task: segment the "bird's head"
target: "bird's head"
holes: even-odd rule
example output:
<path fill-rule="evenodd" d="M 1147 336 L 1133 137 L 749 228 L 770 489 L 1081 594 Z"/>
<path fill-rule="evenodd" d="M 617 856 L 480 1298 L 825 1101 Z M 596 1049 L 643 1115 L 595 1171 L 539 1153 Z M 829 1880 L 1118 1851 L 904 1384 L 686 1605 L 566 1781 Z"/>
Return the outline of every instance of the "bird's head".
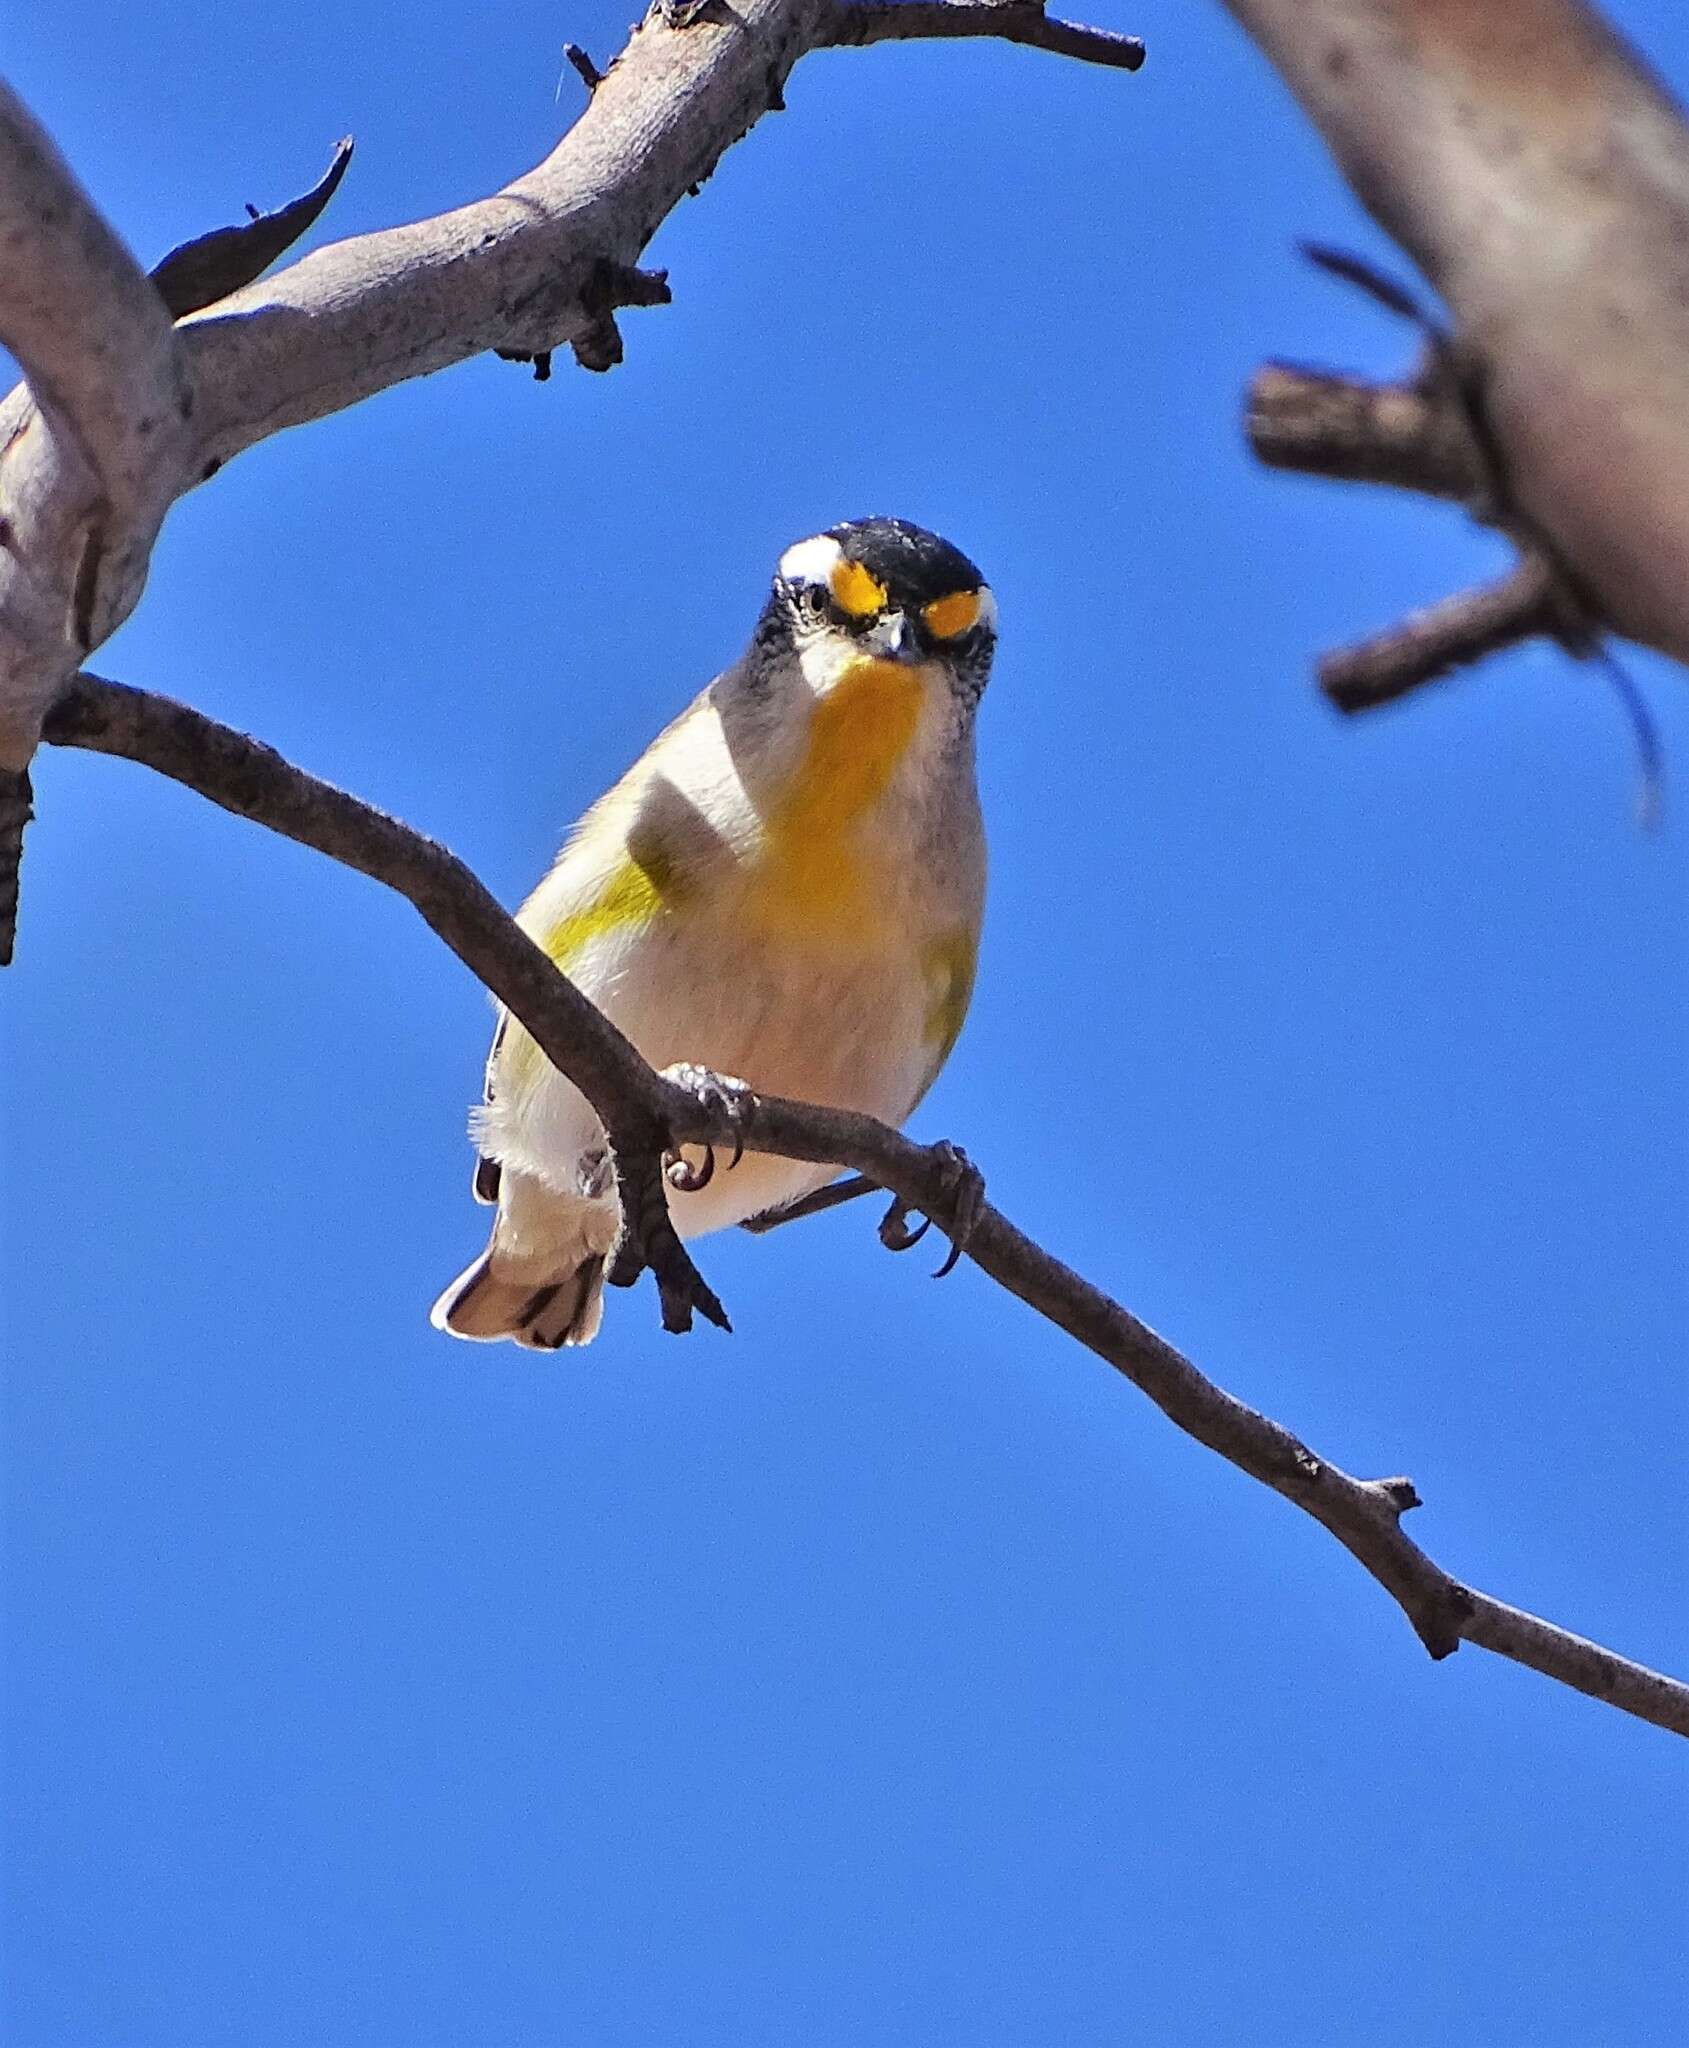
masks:
<path fill-rule="evenodd" d="M 758 638 L 791 647 L 812 689 L 823 695 L 867 662 L 924 671 L 927 679 L 943 685 L 969 711 L 985 687 L 996 642 L 996 602 L 976 566 L 947 540 L 908 522 L 888 517 L 849 521 L 794 544 L 780 558 Z"/>

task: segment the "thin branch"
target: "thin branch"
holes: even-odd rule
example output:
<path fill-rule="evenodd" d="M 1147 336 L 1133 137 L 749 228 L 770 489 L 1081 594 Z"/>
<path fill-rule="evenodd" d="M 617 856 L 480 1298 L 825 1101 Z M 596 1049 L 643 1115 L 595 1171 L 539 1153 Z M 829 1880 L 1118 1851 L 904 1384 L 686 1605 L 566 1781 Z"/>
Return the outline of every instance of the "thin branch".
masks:
<path fill-rule="evenodd" d="M 291 766 L 275 751 L 174 701 L 84 675 L 78 676 L 50 712 L 43 734 L 52 741 L 139 759 L 218 804 L 398 890 L 486 987 L 523 1020 L 554 1065 L 566 1071 L 597 1111 L 612 1141 L 625 1217 L 647 1233 L 630 1248 L 657 1273 L 667 1328 L 687 1328 L 690 1305 L 720 1321 L 720 1306 L 669 1227 L 659 1161 L 673 1140 L 662 1118 L 663 1089 L 630 1043 L 555 969 L 547 956 L 513 923 L 468 867 L 445 849 L 387 814 Z"/>
<path fill-rule="evenodd" d="M 1410 383 L 1378 384 L 1297 366 L 1267 365 L 1254 376 L 1249 393 L 1244 426 L 1254 453 L 1269 466 L 1338 480 L 1376 483 L 1462 502 L 1474 518 L 1508 533 L 1521 557 L 1507 577 L 1423 608 L 1384 632 L 1319 659 L 1319 686 L 1339 711 L 1366 712 L 1514 645 L 1549 636 L 1574 658 L 1591 659 L 1601 654 L 1601 621 L 1590 612 L 1588 600 L 1510 503 L 1487 433 L 1446 346 L 1437 342 L 1420 374 Z M 1637 721 L 1635 694 L 1623 680 L 1618 686 L 1639 736 L 1646 814 L 1659 786 L 1657 747 L 1644 705 Z"/>
<path fill-rule="evenodd" d="M 151 271 L 152 281 L 174 319 L 208 307 L 257 279 L 314 225 L 337 190 L 353 155 L 353 139 L 347 136 L 338 143 L 326 173 L 308 192 L 271 213 L 252 211 L 247 222 L 211 231 L 172 249 Z"/>
<path fill-rule="evenodd" d="M 480 979 L 513 1009 L 552 1061 L 591 1101 L 620 1156 L 631 1236 L 645 1234 L 662 1285 L 665 1319 L 690 1285 L 676 1260 L 686 1260 L 667 1225 L 658 1158 L 670 1144 L 736 1144 L 782 1156 L 847 1166 L 959 1234 L 955 1149 L 921 1145 L 865 1116 L 770 1098 L 724 1103 L 720 1090 L 691 1092 L 659 1076 L 511 921 L 462 862 L 400 822 L 299 771 L 272 750 L 167 700 L 83 674 L 49 715 L 46 731 L 52 741 L 125 756 L 159 770 L 229 809 L 340 860 L 403 894 Z M 1458 1583 L 1403 1533 L 1400 1517 L 1419 1500 L 1409 1480 L 1356 1480 L 1210 1381 L 1162 1338 L 984 1204 L 966 1234 L 965 1251 L 984 1272 L 1128 1378 L 1181 1429 L 1300 1508 L 1328 1529 L 1398 1603 L 1433 1658 L 1470 1641 L 1674 1733 L 1689 1735 L 1689 1687 Z M 662 1203 L 666 1222 L 654 1229 L 646 1205 Z"/>
<path fill-rule="evenodd" d="M 1381 484 L 1469 504 L 1480 501 L 1488 482 L 1486 463 L 1469 422 L 1443 391 L 1419 384 L 1378 383 L 1284 364 L 1267 364 L 1254 375 L 1246 401 L 1245 428 L 1253 453 L 1267 466 L 1337 480 Z"/>
<path fill-rule="evenodd" d="M 1039 0 L 884 0 L 884 4 L 839 0 L 823 40 L 832 46 L 863 46 L 884 41 L 990 37 L 1108 67 L 1136 72 L 1145 62 L 1146 49 L 1141 39 L 1047 17 Z"/>
<path fill-rule="evenodd" d="M 1413 614 L 1393 628 L 1366 641 L 1320 658 L 1317 671 L 1321 689 L 1337 708 L 1348 715 L 1370 710 L 1504 649 L 1538 636 L 1560 637 L 1566 616 L 1559 577 L 1541 557 L 1529 556 L 1501 581 L 1462 593 Z"/>
<path fill-rule="evenodd" d="M 1602 645 L 1593 650 L 1590 657 L 1593 666 L 1605 677 L 1618 703 L 1634 743 L 1638 771 L 1636 817 L 1643 830 L 1657 829 L 1663 813 L 1665 764 L 1661 734 L 1647 700 L 1637 683 L 1609 647 Z"/>

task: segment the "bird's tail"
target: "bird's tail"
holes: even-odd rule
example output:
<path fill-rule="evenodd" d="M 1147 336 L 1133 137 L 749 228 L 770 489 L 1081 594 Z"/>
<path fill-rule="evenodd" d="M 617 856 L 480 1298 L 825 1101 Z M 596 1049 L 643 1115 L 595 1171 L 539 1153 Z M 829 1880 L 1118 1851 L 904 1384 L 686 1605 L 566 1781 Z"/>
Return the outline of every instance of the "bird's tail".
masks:
<path fill-rule="evenodd" d="M 527 1348 L 550 1350 L 589 1343 L 598 1333 L 602 1319 L 606 1256 L 614 1239 L 619 1214 L 613 1196 L 564 1196 L 537 1179 L 506 1166 L 500 1177 L 497 1215 L 486 1251 L 445 1289 L 430 1311 L 433 1326 L 455 1336 L 479 1341 L 512 1340 Z"/>
<path fill-rule="evenodd" d="M 501 1269 L 495 1245 L 491 1247 L 446 1287 L 432 1308 L 430 1319 L 435 1328 L 467 1340 L 492 1341 L 508 1338 L 525 1347 L 546 1350 L 588 1344 L 599 1332 L 603 1310 L 605 1257 L 596 1254 L 547 1281 L 537 1282 L 533 1272 Z"/>

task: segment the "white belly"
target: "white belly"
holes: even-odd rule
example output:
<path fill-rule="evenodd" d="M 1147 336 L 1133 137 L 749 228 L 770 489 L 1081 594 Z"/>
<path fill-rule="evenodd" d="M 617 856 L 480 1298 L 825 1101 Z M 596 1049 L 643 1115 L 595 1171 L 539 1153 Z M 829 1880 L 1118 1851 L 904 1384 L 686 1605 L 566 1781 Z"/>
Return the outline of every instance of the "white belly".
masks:
<path fill-rule="evenodd" d="M 918 950 L 900 946 L 864 954 L 750 945 L 732 930 L 684 932 L 661 920 L 639 931 L 608 934 L 592 943 L 572 971 L 572 977 L 658 1070 L 685 1061 L 743 1080 L 756 1091 L 865 1112 L 893 1124 L 902 1123 L 929 1077 L 935 1049 L 927 1038 L 930 997 Z M 512 1089 L 482 1121 L 481 1142 L 493 1155 L 569 1194 L 581 1189 L 582 1162 L 603 1148 L 602 1128 L 579 1092 L 541 1060 L 523 1085 Z M 671 1212 L 682 1237 L 697 1237 L 781 1205 L 833 1178 L 840 1169 L 748 1153 L 729 1171 L 730 1150 L 720 1150 L 708 1185 L 693 1193 L 670 1191 Z"/>

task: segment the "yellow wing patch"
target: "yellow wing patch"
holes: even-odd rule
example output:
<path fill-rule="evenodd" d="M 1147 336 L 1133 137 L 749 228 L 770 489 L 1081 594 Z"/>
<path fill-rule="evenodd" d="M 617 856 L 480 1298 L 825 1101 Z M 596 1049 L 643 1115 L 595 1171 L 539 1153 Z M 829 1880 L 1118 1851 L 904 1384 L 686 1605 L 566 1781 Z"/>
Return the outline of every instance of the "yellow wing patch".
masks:
<path fill-rule="evenodd" d="M 925 1030 L 926 1041 L 935 1047 L 935 1073 L 948 1057 L 960 1033 L 970 1003 L 977 965 L 978 933 L 970 928 L 958 928 L 930 945 L 922 960 L 929 993 Z"/>
<path fill-rule="evenodd" d="M 960 926 L 929 945 L 921 957 L 928 995 L 924 1037 L 932 1050 L 930 1063 L 916 1103 L 927 1093 L 946 1062 L 960 1034 L 970 1003 L 977 965 L 978 929 Z"/>
<path fill-rule="evenodd" d="M 672 856 L 659 842 L 634 835 L 629 850 L 586 904 L 563 915 L 547 928 L 532 934 L 553 963 L 566 974 L 595 939 L 622 929 L 636 929 L 650 922 L 661 910 L 674 907 L 685 894 L 685 880 Z M 518 1020 L 509 1017 L 509 1043 L 501 1062 L 496 1042 L 493 1059 L 508 1069 L 516 1086 L 525 1085 L 540 1064 L 540 1049 Z"/>
<path fill-rule="evenodd" d="M 834 601 L 850 618 L 871 618 L 885 608 L 888 594 L 886 588 L 861 564 L 841 556 L 832 569 L 829 580 Z"/>
<path fill-rule="evenodd" d="M 954 592 L 928 603 L 922 610 L 922 618 L 929 632 L 937 639 L 946 640 L 956 638 L 970 630 L 979 620 L 981 609 L 981 599 L 978 590 Z"/>
<path fill-rule="evenodd" d="M 582 907 L 562 917 L 540 936 L 541 946 L 556 965 L 566 972 L 592 940 L 621 928 L 645 924 L 665 904 L 665 894 L 658 876 L 628 856 L 614 869 L 595 897 Z"/>

